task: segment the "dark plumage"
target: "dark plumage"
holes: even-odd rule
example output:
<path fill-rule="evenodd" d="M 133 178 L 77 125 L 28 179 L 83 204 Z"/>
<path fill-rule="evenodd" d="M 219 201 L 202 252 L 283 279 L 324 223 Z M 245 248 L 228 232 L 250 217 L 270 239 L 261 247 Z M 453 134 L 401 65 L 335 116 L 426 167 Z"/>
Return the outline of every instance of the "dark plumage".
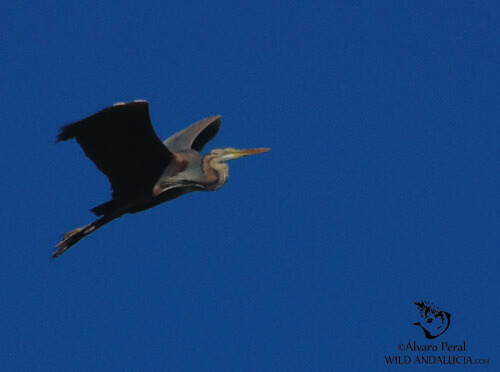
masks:
<path fill-rule="evenodd" d="M 137 185 L 144 185 L 145 180 L 149 180 L 153 185 L 160 176 L 173 157 L 173 155 L 157 136 L 153 129 L 149 114 L 149 104 L 144 101 L 137 101 L 126 104 L 119 104 L 105 109 L 87 118 L 62 128 L 57 138 L 58 142 L 75 138 L 83 149 L 85 153 L 108 178 L 113 190 L 113 198 L 118 198 Z"/>
<path fill-rule="evenodd" d="M 135 213 L 155 206 L 160 203 L 176 198 L 188 192 L 200 190 L 215 190 L 224 185 L 228 178 L 228 167 L 226 161 L 243 156 L 269 151 L 269 149 L 237 150 L 232 148 L 214 150 L 203 158 L 200 153 L 204 146 L 219 133 L 221 122 L 221 116 L 215 116 L 202 120 L 175 134 L 163 143 L 156 135 L 149 116 L 149 105 L 147 101 L 140 100 L 127 103 L 116 104 L 82 120 L 61 128 L 56 142 L 76 139 L 86 154 L 109 179 L 113 191 L 111 200 L 92 209 L 95 214 L 102 217 L 94 222 L 66 233 L 63 240 L 57 246 L 52 258 L 56 258 L 83 238 L 104 225 L 126 213 Z"/>

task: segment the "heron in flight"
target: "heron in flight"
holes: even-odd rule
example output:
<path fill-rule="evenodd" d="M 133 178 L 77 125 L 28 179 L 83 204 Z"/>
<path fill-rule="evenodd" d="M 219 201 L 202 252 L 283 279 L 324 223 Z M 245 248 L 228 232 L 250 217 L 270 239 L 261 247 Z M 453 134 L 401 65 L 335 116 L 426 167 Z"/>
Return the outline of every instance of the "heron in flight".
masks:
<path fill-rule="evenodd" d="M 215 149 L 204 156 L 200 155 L 203 147 L 217 135 L 221 125 L 221 116 L 213 116 L 195 123 L 173 135 L 164 142 L 159 139 L 154 130 L 149 116 L 149 103 L 143 99 L 127 103 L 118 103 L 82 120 L 61 128 L 56 142 L 69 140 L 75 138 L 81 146 L 85 153 L 108 178 L 112 188 L 112 200 L 93 208 L 92 212 L 100 218 L 89 224 L 67 232 L 62 240 L 56 247 L 52 257 L 57 258 L 82 239 L 113 220 L 127 213 L 135 213 L 145 210 L 193 191 L 215 191 L 227 182 L 229 175 L 227 161 L 245 156 L 267 152 L 270 148 L 261 148 L 240 150 L 232 148 Z"/>

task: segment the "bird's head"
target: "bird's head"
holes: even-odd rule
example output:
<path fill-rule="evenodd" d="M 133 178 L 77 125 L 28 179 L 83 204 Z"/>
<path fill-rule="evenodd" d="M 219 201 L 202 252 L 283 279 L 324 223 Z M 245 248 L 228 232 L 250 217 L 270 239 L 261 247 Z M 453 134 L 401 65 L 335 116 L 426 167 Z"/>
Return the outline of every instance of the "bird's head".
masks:
<path fill-rule="evenodd" d="M 244 149 L 226 148 L 221 149 L 216 149 L 212 150 L 209 154 L 220 162 L 224 162 L 246 156 L 251 155 L 258 154 L 270 151 L 272 149 L 268 148 Z"/>

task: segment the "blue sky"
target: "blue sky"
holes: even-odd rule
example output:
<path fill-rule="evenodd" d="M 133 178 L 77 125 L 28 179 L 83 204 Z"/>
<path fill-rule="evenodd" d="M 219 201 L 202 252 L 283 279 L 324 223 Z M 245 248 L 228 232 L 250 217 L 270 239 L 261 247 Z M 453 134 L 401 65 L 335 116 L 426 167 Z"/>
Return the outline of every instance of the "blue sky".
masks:
<path fill-rule="evenodd" d="M 25 1 L 0 4 L 0 116 L 2 120 L 1 241 L 3 256 L 0 272 L 0 364 L 5 371 L 358 371 L 390 369 L 383 358 L 388 355 L 417 357 L 417 353 L 397 351 L 398 345 L 410 341 L 420 344 L 467 343 L 467 356 L 490 359 L 490 366 L 453 366 L 462 370 L 490 370 L 499 361 L 499 223 L 500 89 L 499 8 L 498 2 L 297 1 L 130 2 Z M 59 127 L 85 117 L 113 103 L 141 98 L 150 101 L 152 121 L 161 139 L 210 114 L 223 114 L 222 131 L 207 147 L 272 147 L 272 152 L 231 162 L 231 180 L 216 193 L 194 193 L 140 214 L 125 216 L 85 239 L 55 262 L 48 261 L 61 233 L 94 220 L 90 208 L 110 199 L 109 184 L 75 143 L 53 144 Z M 414 300 L 429 300 L 451 314 L 451 328 L 436 340 L 427 340 L 414 322 L 420 319 Z M 403 369 L 419 371 L 427 367 L 411 364 Z"/>

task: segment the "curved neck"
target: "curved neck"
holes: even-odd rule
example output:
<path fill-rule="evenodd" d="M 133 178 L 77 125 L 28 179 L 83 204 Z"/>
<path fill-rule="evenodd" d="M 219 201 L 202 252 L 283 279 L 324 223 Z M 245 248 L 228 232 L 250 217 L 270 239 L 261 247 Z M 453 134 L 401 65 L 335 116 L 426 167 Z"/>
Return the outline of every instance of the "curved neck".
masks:
<path fill-rule="evenodd" d="M 228 165 L 224 162 L 220 162 L 217 156 L 215 156 L 208 154 L 203 159 L 203 171 L 206 177 L 206 188 L 210 190 L 215 190 L 223 186 L 227 181 L 229 177 L 229 169 Z"/>

